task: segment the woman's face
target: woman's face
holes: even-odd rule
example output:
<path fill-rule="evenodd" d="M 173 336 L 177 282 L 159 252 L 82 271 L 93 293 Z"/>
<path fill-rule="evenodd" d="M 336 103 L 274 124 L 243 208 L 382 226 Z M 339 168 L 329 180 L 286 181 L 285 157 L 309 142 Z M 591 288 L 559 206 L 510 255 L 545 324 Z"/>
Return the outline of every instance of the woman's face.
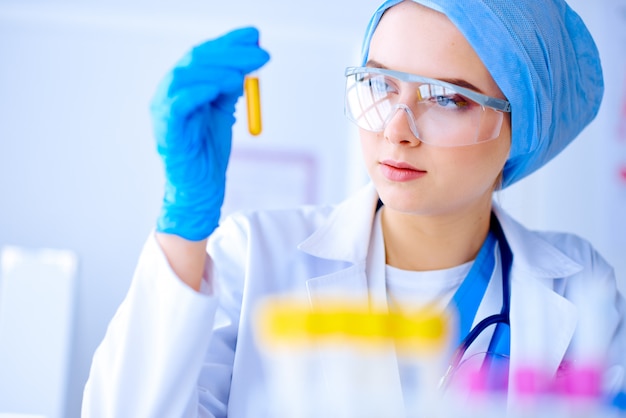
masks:
<path fill-rule="evenodd" d="M 383 202 L 387 208 L 400 212 L 429 216 L 453 214 L 490 204 L 494 186 L 508 156 L 510 148 L 510 118 L 505 115 L 501 133 L 496 139 L 468 146 L 452 147 L 440 147 L 423 143 L 412 134 L 406 116 L 400 111 L 390 121 L 383 132 L 375 133 L 361 130 L 360 135 L 365 164 Z M 482 62 L 467 41 L 446 16 L 411 1 L 405 1 L 387 10 L 380 22 L 371 41 L 368 60 L 386 68 L 437 79 L 462 80 L 478 88 L 482 94 L 500 98 L 504 97 Z"/>

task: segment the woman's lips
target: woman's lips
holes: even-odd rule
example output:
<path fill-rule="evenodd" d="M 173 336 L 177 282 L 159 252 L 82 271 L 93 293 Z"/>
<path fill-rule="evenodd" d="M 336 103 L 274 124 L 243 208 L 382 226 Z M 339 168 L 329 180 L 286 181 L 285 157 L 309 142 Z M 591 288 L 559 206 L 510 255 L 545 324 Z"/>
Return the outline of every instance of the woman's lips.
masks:
<path fill-rule="evenodd" d="M 420 170 L 407 163 L 390 160 L 385 160 L 380 162 L 380 167 L 383 175 L 389 180 L 397 182 L 404 182 L 413 180 L 422 177 L 426 174 L 426 171 Z"/>

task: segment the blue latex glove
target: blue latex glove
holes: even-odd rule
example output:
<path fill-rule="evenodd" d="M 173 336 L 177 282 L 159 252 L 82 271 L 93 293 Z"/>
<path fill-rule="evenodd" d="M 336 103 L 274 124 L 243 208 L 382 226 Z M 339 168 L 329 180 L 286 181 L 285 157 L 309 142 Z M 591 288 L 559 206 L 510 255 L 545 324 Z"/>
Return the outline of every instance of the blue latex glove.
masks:
<path fill-rule="evenodd" d="M 157 147 L 165 168 L 166 185 L 162 208 L 157 224 L 158 231 L 177 235 L 187 239 L 197 241 L 208 237 L 217 226 L 224 197 L 226 171 L 231 149 L 232 129 L 236 102 L 243 93 L 244 75 L 263 66 L 269 59 L 269 54 L 258 46 L 259 32 L 252 27 L 235 30 L 195 47 L 170 71 L 160 85 L 151 106 L 151 110 Z"/>

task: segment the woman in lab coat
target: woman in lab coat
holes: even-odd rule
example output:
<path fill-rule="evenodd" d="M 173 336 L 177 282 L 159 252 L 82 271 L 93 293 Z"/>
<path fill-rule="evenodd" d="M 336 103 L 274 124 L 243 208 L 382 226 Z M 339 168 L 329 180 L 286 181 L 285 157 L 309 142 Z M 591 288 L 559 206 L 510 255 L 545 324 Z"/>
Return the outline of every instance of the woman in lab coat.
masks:
<path fill-rule="evenodd" d="M 467 349 L 466 358 L 502 343 L 509 362 L 509 394 L 519 393 L 519 374 L 538 364 L 545 375 L 560 376 L 579 362 L 602 360 L 601 389 L 610 394 L 625 388 L 625 303 L 617 290 L 613 270 L 585 240 L 569 234 L 535 232 L 525 229 L 492 201 L 492 193 L 532 173 L 561 151 L 596 115 L 604 88 L 596 47 L 580 18 L 561 0 L 503 2 L 481 1 L 394 1 L 386 1 L 372 17 L 364 42 L 362 67 L 347 71 L 347 115 L 359 126 L 364 160 L 372 182 L 340 205 L 242 213 L 229 217 L 218 227 L 230 149 L 234 107 L 242 91 L 244 76 L 265 64 L 270 56 L 258 46 L 258 32 L 252 28 L 239 29 L 194 48 L 172 71 L 159 87 L 152 109 L 156 142 L 164 163 L 167 181 L 162 211 L 155 232 L 147 239 L 130 289 L 95 354 L 83 401 L 83 415 L 97 417 L 267 416 L 271 369 L 255 341 L 255 309 L 266 296 L 305 295 L 312 307 L 322 307 L 342 296 L 366 300 L 375 309 L 405 310 L 408 304 L 434 302 L 458 306 L 462 322 L 475 325 L 483 318 L 500 313 L 508 296 L 510 327 L 502 324 L 503 335 L 487 327 Z M 375 416 L 404 416 L 401 377 L 393 355 L 382 369 L 386 412 Z M 466 313 L 459 289 L 485 280 L 474 307 Z M 323 401 L 322 393 L 311 392 L 310 396 Z M 510 283 L 510 297 L 502 289 Z"/>

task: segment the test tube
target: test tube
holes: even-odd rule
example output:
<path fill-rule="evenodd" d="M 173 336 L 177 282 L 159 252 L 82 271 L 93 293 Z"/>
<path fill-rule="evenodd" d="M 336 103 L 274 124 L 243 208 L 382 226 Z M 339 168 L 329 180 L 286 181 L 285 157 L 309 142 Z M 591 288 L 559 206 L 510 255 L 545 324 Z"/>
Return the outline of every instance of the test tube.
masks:
<path fill-rule="evenodd" d="M 255 136 L 260 134 L 262 130 L 262 126 L 261 109 L 260 98 L 259 79 L 258 74 L 255 72 L 249 75 L 245 78 L 244 85 L 247 106 L 248 128 L 250 134 Z"/>

